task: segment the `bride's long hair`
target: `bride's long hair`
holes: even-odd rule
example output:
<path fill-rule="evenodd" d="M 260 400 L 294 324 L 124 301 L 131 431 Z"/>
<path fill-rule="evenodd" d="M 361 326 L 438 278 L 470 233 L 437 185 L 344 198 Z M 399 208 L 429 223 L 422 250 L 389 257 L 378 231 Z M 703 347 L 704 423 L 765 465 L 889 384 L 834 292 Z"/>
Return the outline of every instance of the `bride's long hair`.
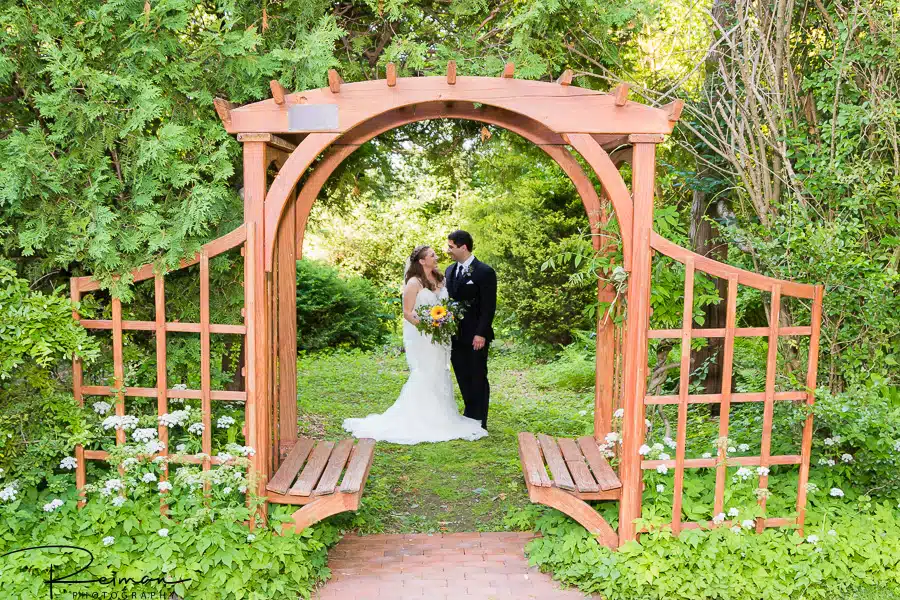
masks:
<path fill-rule="evenodd" d="M 415 248 L 409 257 L 405 273 L 404 284 L 414 277 L 419 279 L 423 286 L 424 286 L 435 292 L 436 287 L 430 281 L 427 276 L 423 265 L 419 262 L 426 250 L 431 249 L 429 245 L 422 245 Z M 432 274 L 436 282 L 440 285 L 443 281 L 444 277 L 439 269 L 433 269 Z"/>

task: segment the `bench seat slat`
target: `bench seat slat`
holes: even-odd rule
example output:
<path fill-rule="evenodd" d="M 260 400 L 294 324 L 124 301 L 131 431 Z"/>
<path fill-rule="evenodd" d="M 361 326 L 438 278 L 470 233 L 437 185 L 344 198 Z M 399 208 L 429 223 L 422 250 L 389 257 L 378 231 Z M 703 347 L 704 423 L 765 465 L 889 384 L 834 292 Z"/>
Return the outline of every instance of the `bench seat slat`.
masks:
<path fill-rule="evenodd" d="M 290 489 L 288 494 L 292 495 L 309 496 L 316 485 L 325 468 L 334 447 L 334 442 L 328 441 L 319 441 L 312 453 L 306 465 L 294 485 Z"/>
<path fill-rule="evenodd" d="M 554 486 L 566 490 L 575 491 L 576 487 L 569 472 L 555 439 L 545 434 L 540 434 L 537 436 L 539 442 L 552 477 L 552 482 Z"/>
<path fill-rule="evenodd" d="M 343 493 L 357 493 L 360 489 L 367 477 L 373 458 L 375 443 L 374 439 L 366 438 L 362 438 L 353 448 L 344 477 L 341 484 L 340 491 Z"/>
<path fill-rule="evenodd" d="M 320 495 L 325 495 L 334 493 L 337 484 L 347 462 L 349 456 L 354 445 L 354 441 L 351 437 L 340 441 L 335 447 L 331 454 L 328 462 L 318 484 L 312 492 L 313 496 Z"/>
<path fill-rule="evenodd" d="M 521 460 L 526 480 L 531 485 L 539 487 L 551 487 L 551 483 L 546 471 L 538 442 L 533 434 L 526 432 L 520 432 L 518 436 L 520 460 Z"/>
<path fill-rule="evenodd" d="M 598 492 L 600 488 L 594 479 L 579 447 L 575 440 L 568 438 L 558 438 L 557 441 L 564 458 L 569 471 L 574 479 L 578 492 Z"/>
<path fill-rule="evenodd" d="M 615 472 L 609 465 L 606 459 L 601 453 L 594 438 L 590 436 L 585 436 L 578 439 L 578 444 L 589 465 L 592 472 L 601 490 L 606 491 L 613 489 L 617 489 L 622 487 L 621 483 Z"/>
<path fill-rule="evenodd" d="M 304 462 L 308 456 L 315 442 L 309 438 L 301 437 L 296 443 L 276 473 L 266 486 L 267 490 L 283 495 L 291 485 L 299 472 Z"/>

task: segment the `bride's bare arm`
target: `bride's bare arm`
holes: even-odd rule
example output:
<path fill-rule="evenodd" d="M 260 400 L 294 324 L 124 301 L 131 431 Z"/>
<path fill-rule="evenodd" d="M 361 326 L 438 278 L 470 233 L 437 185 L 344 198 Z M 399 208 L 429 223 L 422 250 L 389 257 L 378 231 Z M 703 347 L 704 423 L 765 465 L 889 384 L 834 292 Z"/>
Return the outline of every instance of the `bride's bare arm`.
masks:
<path fill-rule="evenodd" d="M 423 287 L 420 281 L 414 277 L 408 281 L 405 287 L 403 297 L 403 314 L 405 319 L 415 326 L 419 323 L 419 319 L 415 312 L 415 304 L 418 293 Z"/>

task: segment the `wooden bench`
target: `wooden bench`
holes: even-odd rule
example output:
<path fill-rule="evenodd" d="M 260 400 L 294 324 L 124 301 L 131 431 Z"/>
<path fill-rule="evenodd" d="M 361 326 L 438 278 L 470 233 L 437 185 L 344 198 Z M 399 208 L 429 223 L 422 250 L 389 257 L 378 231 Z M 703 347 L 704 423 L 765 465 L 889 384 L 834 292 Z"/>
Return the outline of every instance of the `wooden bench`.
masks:
<path fill-rule="evenodd" d="M 297 532 L 327 517 L 340 512 L 357 510 L 373 459 L 375 440 L 366 438 L 360 439 L 358 443 L 353 439 L 344 439 L 338 442 L 313 440 L 301 436 L 290 450 L 280 467 L 266 486 L 268 500 L 272 503 L 302 505 L 293 515 L 294 523 L 285 529 Z"/>
<path fill-rule="evenodd" d="M 518 433 L 518 446 L 520 459 L 530 500 L 556 509 L 572 517 L 597 538 L 600 543 L 611 548 L 618 547 L 618 536 L 608 523 L 585 501 L 590 500 L 619 500 L 621 495 L 621 482 L 599 449 L 596 441 L 590 435 L 576 439 L 564 438 L 553 438 L 545 434 Z"/>

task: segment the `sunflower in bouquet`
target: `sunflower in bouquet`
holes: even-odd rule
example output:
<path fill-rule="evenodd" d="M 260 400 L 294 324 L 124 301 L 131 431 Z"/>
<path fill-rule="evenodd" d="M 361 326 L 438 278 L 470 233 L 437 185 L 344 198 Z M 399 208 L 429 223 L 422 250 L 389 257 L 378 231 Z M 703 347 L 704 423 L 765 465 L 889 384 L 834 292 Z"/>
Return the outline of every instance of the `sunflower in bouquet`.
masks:
<path fill-rule="evenodd" d="M 434 344 L 449 344 L 453 335 L 458 332 L 458 322 L 462 317 L 463 307 L 461 303 L 451 300 L 445 300 L 440 303 L 430 306 L 421 306 L 415 311 L 420 321 L 416 326 L 418 331 L 430 336 Z"/>

